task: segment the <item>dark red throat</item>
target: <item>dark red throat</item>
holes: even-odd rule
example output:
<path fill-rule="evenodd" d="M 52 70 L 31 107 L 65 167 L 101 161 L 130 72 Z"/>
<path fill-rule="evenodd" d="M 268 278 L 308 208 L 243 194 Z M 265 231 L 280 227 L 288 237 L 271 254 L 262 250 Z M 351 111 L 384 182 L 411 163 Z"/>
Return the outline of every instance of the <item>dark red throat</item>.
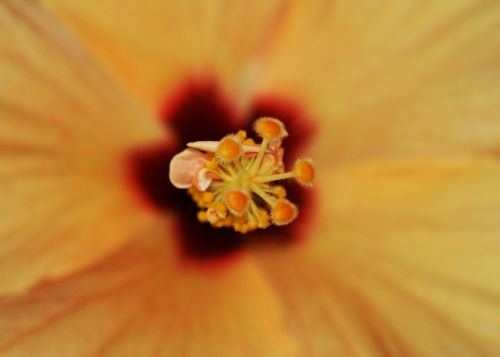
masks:
<path fill-rule="evenodd" d="M 148 147 L 139 148 L 131 153 L 129 162 L 134 186 L 148 206 L 158 211 L 173 214 L 177 217 L 177 230 L 175 234 L 180 243 L 181 253 L 194 260 L 207 261 L 228 257 L 250 244 L 288 244 L 303 240 L 307 232 L 306 228 L 313 209 L 311 192 L 293 183 L 285 183 L 290 200 L 297 204 L 301 212 L 298 219 L 288 226 L 276 227 L 243 235 L 228 229 L 214 229 L 209 224 L 198 222 L 196 217 L 197 207 L 185 191 L 174 188 L 169 182 L 168 170 L 170 159 L 184 149 L 187 142 L 202 140 L 218 140 L 227 134 L 243 129 L 253 136 L 252 125 L 255 119 L 264 116 L 278 117 L 286 125 L 289 136 L 284 142 L 286 166 L 290 167 L 294 160 L 302 153 L 307 154 L 304 150 L 313 136 L 314 129 L 310 121 L 305 118 L 302 111 L 290 101 L 271 95 L 257 99 L 245 118 L 238 118 L 230 101 L 224 98 L 213 81 L 191 81 L 180 89 L 177 96 L 168 100 L 160 113 L 162 121 L 177 135 L 178 141 L 175 145 L 170 145 L 166 142 L 153 143 Z"/>

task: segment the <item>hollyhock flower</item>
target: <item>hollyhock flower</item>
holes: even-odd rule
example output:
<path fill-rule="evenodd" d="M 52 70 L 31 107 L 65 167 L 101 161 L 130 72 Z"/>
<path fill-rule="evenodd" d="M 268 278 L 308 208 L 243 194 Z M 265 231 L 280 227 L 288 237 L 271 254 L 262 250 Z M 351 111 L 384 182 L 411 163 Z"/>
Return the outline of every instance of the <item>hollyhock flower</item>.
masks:
<path fill-rule="evenodd" d="M 9 356 L 149 355 L 356 356 L 398 355 L 449 356 L 496 355 L 500 349 L 500 258 L 500 167 L 497 155 L 500 136 L 500 4 L 495 1 L 374 2 L 364 1 L 136 1 L 7 0 L 0 3 L 0 256 L 0 353 Z M 250 135 L 253 121 L 262 117 L 279 118 L 288 134 L 268 159 L 289 169 L 297 158 L 312 157 L 315 167 L 314 189 L 290 183 L 282 188 L 300 212 L 296 220 L 284 226 L 250 228 L 246 234 L 197 221 L 199 209 L 188 193 L 171 185 L 170 163 L 182 173 L 172 181 L 188 191 L 193 185 L 192 168 L 206 167 L 211 150 L 185 151 L 188 142 L 200 146 L 245 131 Z M 214 180 L 218 177 L 200 176 L 200 180 Z M 197 187 L 207 190 L 212 181 Z"/>

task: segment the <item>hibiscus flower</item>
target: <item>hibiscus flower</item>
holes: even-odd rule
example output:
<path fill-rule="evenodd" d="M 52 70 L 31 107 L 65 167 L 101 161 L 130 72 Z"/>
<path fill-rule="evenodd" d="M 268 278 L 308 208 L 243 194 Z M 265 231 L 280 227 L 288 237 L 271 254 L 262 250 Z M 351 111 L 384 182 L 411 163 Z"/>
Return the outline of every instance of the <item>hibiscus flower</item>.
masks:
<path fill-rule="evenodd" d="M 155 356 L 382 356 L 481 356 L 498 354 L 500 322 L 500 203 L 498 145 L 500 138 L 500 4 L 496 1 L 221 1 L 135 1 L 7 0 L 0 3 L 0 328 L 0 354 L 8 356 Z M 240 233 L 199 221 L 198 207 L 185 190 L 178 190 L 169 182 L 169 164 L 190 142 L 219 140 L 244 130 L 251 136 L 253 122 L 260 117 L 278 118 L 286 129 L 283 165 L 289 168 L 298 157 L 312 157 L 316 169 L 314 190 L 290 182 L 283 190 L 301 213 L 293 223 Z"/>

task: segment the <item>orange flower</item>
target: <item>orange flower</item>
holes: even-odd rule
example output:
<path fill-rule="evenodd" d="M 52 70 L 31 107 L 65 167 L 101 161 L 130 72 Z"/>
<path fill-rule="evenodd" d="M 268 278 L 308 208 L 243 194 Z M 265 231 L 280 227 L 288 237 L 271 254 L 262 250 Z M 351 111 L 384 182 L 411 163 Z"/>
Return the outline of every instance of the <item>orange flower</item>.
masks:
<path fill-rule="evenodd" d="M 258 1 L 135 1 L 6 0 L 0 3 L 0 294 L 0 351 L 2 355 L 233 356 L 345 356 L 399 355 L 452 356 L 496 355 L 500 349 L 500 258 L 500 203 L 498 147 L 500 136 L 500 3 L 480 0 L 420 2 Z M 285 189 L 301 211 L 295 223 L 243 235 L 197 222 L 196 208 L 187 194 L 169 184 L 169 160 L 190 141 L 217 140 L 246 126 L 260 116 L 275 116 L 284 122 L 289 135 L 283 145 L 290 160 L 306 154 L 315 160 L 316 192 L 293 184 Z"/>

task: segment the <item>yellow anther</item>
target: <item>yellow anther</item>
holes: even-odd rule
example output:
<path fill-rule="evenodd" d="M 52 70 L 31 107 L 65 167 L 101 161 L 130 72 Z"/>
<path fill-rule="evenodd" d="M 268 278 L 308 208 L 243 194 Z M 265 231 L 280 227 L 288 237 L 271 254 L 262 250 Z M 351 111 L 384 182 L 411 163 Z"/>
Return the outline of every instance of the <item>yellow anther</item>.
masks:
<path fill-rule="evenodd" d="M 284 126 L 282 122 L 274 118 L 265 117 L 258 119 L 255 123 L 255 130 L 259 136 L 265 139 L 274 139 L 281 138 L 287 135 Z"/>
<path fill-rule="evenodd" d="M 295 163 L 293 172 L 296 180 L 300 183 L 304 185 L 312 185 L 315 175 L 315 169 L 313 164 L 310 159 L 300 159 Z"/>
<path fill-rule="evenodd" d="M 249 138 L 247 140 L 246 138 L 243 142 L 244 145 L 255 145 L 255 141 L 253 139 Z"/>
<path fill-rule="evenodd" d="M 194 187 L 190 187 L 188 191 L 192 197 L 194 201 L 198 204 L 199 207 L 205 207 L 205 205 L 202 198 L 203 198 L 203 193 L 199 191 L 195 188 Z"/>
<path fill-rule="evenodd" d="M 210 203 L 212 202 L 214 198 L 214 194 L 211 192 L 204 192 L 203 195 L 203 201 L 206 203 Z"/>
<path fill-rule="evenodd" d="M 277 197 L 281 199 L 285 198 L 287 194 L 286 189 L 282 186 L 276 186 L 274 192 L 276 193 Z"/>
<path fill-rule="evenodd" d="M 269 227 L 271 225 L 270 221 L 265 221 L 267 222 L 264 222 L 258 227 L 264 229 Z"/>
<path fill-rule="evenodd" d="M 218 202 L 214 204 L 213 207 L 218 216 L 222 218 L 226 217 L 227 211 L 226 207 L 223 202 Z"/>
<path fill-rule="evenodd" d="M 237 136 L 240 140 L 242 142 L 247 138 L 247 134 L 246 131 L 242 130 L 239 130 L 236 135 L 237 135 Z"/>
<path fill-rule="evenodd" d="M 197 219 L 201 222 L 207 222 L 207 220 L 206 211 L 201 210 L 199 211 L 198 211 L 197 215 Z"/>
<path fill-rule="evenodd" d="M 290 202 L 286 200 L 281 200 L 275 204 L 275 205 L 272 209 L 271 213 L 271 217 L 275 225 L 286 225 L 292 222 L 296 218 L 298 214 L 298 210 L 296 206 Z"/>
<path fill-rule="evenodd" d="M 266 210 L 260 209 L 259 212 L 259 220 L 260 218 L 259 228 L 267 228 L 270 224 L 270 218 Z"/>
<path fill-rule="evenodd" d="M 219 159 L 222 161 L 233 161 L 239 158 L 243 154 L 243 149 L 241 143 L 235 140 L 235 137 L 227 136 L 220 141 L 216 150 L 218 160 Z"/>
<path fill-rule="evenodd" d="M 227 193 L 225 197 L 225 203 L 228 208 L 232 213 L 236 215 L 240 215 L 244 213 L 248 206 L 249 200 L 249 196 L 245 193 L 239 190 L 232 190 Z"/>

